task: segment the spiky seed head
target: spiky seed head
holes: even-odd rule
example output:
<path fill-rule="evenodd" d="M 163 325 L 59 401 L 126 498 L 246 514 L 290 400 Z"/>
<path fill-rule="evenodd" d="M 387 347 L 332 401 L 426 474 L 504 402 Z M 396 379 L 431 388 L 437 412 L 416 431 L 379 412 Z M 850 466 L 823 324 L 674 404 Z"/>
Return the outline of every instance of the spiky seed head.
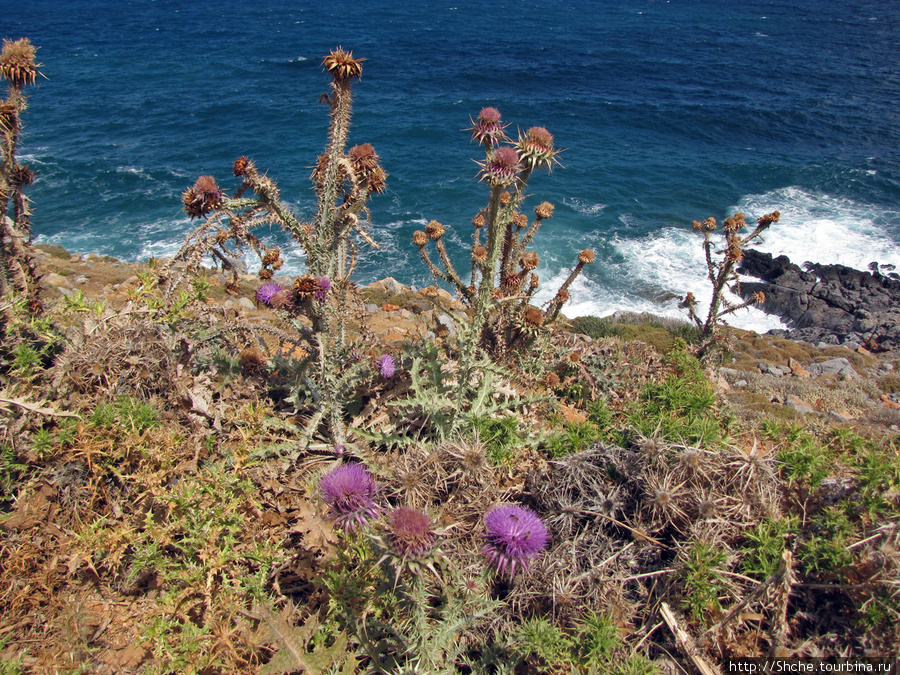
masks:
<path fill-rule="evenodd" d="M 539 308 L 529 305 L 523 310 L 522 317 L 523 322 L 527 327 L 534 328 L 540 328 L 544 323 L 544 313 Z"/>
<path fill-rule="evenodd" d="M 377 167 L 380 159 L 371 143 L 366 143 L 354 146 L 348 151 L 348 158 L 353 166 L 354 170 L 360 173 L 367 173 Z"/>
<path fill-rule="evenodd" d="M 432 220 L 426 225 L 426 229 L 425 231 L 428 237 L 435 240 L 439 240 L 444 235 L 446 230 L 442 224 L 436 220 Z"/>
<path fill-rule="evenodd" d="M 261 261 L 264 266 L 269 266 L 276 262 L 280 257 L 280 249 L 277 247 L 273 247 L 266 250 L 263 256 Z"/>
<path fill-rule="evenodd" d="M 771 213 L 763 216 L 759 218 L 757 222 L 759 226 L 766 228 L 780 219 L 780 211 L 775 211 Z"/>
<path fill-rule="evenodd" d="M 236 177 L 240 177 L 244 176 L 247 170 L 250 165 L 250 160 L 245 156 L 241 156 L 235 160 L 233 164 L 233 173 Z"/>
<path fill-rule="evenodd" d="M 15 87 L 21 87 L 27 84 L 34 84 L 36 78 L 39 73 L 38 69 L 41 64 L 35 63 L 36 49 L 30 42 L 28 38 L 23 38 L 13 41 L 4 39 L 2 49 L 0 49 L 0 76 L 7 79 Z"/>
<path fill-rule="evenodd" d="M 473 259 L 479 262 L 483 262 L 487 260 L 487 249 L 482 246 L 474 246 L 473 249 Z"/>
<path fill-rule="evenodd" d="M 473 126 L 466 130 L 472 131 L 472 140 L 488 147 L 494 147 L 507 138 L 505 132 L 506 125 L 502 123 L 500 113 L 496 108 L 490 107 L 486 107 L 481 110 L 476 120 L 469 119 Z"/>
<path fill-rule="evenodd" d="M 319 485 L 322 498 L 329 507 L 331 517 L 348 532 L 364 527 L 370 519 L 374 518 L 382 511 L 376 500 L 378 487 L 371 475 L 361 464 L 349 463 L 338 466 L 321 478 Z"/>
<path fill-rule="evenodd" d="M 552 372 L 548 373 L 544 379 L 545 386 L 552 388 L 559 385 L 561 380 L 558 374 Z"/>
<path fill-rule="evenodd" d="M 8 132 L 18 125 L 18 112 L 16 107 L 13 103 L 6 101 L 0 101 L 0 131 Z"/>
<path fill-rule="evenodd" d="M 518 565 L 527 571 L 529 563 L 548 545 L 549 537 L 545 527 L 538 516 L 531 510 L 518 505 L 509 504 L 493 507 L 484 516 L 487 542 L 483 549 L 487 562 L 501 574 L 513 575 Z"/>
<path fill-rule="evenodd" d="M 428 238 L 427 234 L 424 231 L 418 230 L 413 233 L 413 243 L 420 248 L 425 246 L 427 244 Z"/>
<path fill-rule="evenodd" d="M 296 278 L 293 286 L 293 290 L 296 296 L 301 299 L 305 299 L 311 297 L 320 290 L 317 279 L 307 274 Z"/>
<path fill-rule="evenodd" d="M 272 279 L 274 275 L 272 270 L 265 267 L 261 267 L 258 273 L 259 280 L 268 281 Z"/>
<path fill-rule="evenodd" d="M 545 127 L 531 127 L 524 135 L 520 134 L 517 144 L 517 148 L 523 162 L 533 169 L 546 167 L 550 172 L 554 163 L 559 163 L 555 156 L 560 152 L 554 149 L 554 137 Z"/>
<path fill-rule="evenodd" d="M 182 194 L 182 199 L 185 211 L 193 218 L 201 218 L 218 208 L 223 197 L 223 193 L 212 176 L 200 176 L 193 185 Z"/>
<path fill-rule="evenodd" d="M 582 358 L 581 352 L 577 351 L 572 351 L 568 356 L 568 360 L 573 363 L 577 363 L 581 362 Z"/>
<path fill-rule="evenodd" d="M 241 366 L 244 371 L 251 373 L 259 373 L 265 365 L 266 360 L 263 354 L 258 349 L 250 347 L 252 348 L 243 349 L 240 355 Z"/>
<path fill-rule="evenodd" d="M 681 464 L 690 471 L 694 472 L 698 470 L 702 461 L 702 452 L 696 448 L 688 448 L 681 453 L 680 460 Z"/>
<path fill-rule="evenodd" d="M 9 177 L 10 185 L 17 188 L 23 188 L 29 186 L 34 182 L 35 174 L 28 166 L 20 165 L 14 168 Z"/>
<path fill-rule="evenodd" d="M 381 166 L 377 166 L 370 173 L 367 178 L 370 191 L 377 194 L 380 194 L 384 192 L 386 188 L 386 180 L 388 175 Z"/>
<path fill-rule="evenodd" d="M 478 214 L 472 221 L 473 226 L 477 229 L 482 228 L 485 224 L 484 218 L 482 214 Z"/>
<path fill-rule="evenodd" d="M 341 84 L 349 83 L 353 79 L 359 79 L 361 75 L 364 58 L 354 59 L 352 53 L 344 50 L 339 46 L 323 59 L 323 64 L 336 83 Z"/>
<path fill-rule="evenodd" d="M 484 163 L 478 163 L 482 167 L 481 178 L 493 186 L 504 186 L 513 183 L 522 167 L 517 151 L 512 146 L 501 146 L 491 152 Z M 501 204 L 504 199 L 501 195 Z M 511 197 L 507 197 L 507 203 Z"/>
<path fill-rule="evenodd" d="M 510 202 L 512 198 L 510 193 L 507 190 L 500 195 L 500 202 L 502 206 L 507 206 Z"/>
<path fill-rule="evenodd" d="M 595 256 L 594 252 L 590 249 L 584 249 L 579 253 L 578 258 L 579 262 L 586 264 L 590 264 L 594 262 Z"/>
<path fill-rule="evenodd" d="M 524 228 L 528 226 L 528 217 L 524 214 L 519 213 L 515 216 L 514 220 L 515 224 L 519 229 Z"/>
<path fill-rule="evenodd" d="M 697 506 L 698 516 L 702 519 L 708 519 L 714 517 L 716 512 L 716 505 L 714 501 L 708 497 L 704 497 L 698 502 Z"/>
<path fill-rule="evenodd" d="M 742 249 L 739 243 L 734 243 L 727 248 L 726 255 L 727 260 L 736 263 L 740 262 L 744 256 Z"/>
<path fill-rule="evenodd" d="M 701 225 L 701 230 L 704 232 L 711 232 L 715 230 L 717 226 L 717 220 L 713 217 L 708 217 Z"/>
<path fill-rule="evenodd" d="M 538 267 L 539 261 L 539 255 L 534 251 L 527 251 L 520 257 L 519 263 L 524 271 L 530 271 Z"/>
<path fill-rule="evenodd" d="M 392 548 L 396 554 L 405 559 L 413 559 L 420 558 L 430 553 L 433 548 L 437 538 L 431 519 L 424 513 L 413 508 L 405 506 L 392 510 L 388 517 L 389 537 Z"/>
<path fill-rule="evenodd" d="M 651 501 L 653 505 L 661 509 L 665 509 L 672 503 L 673 495 L 671 491 L 664 489 L 657 489 Z"/>
<path fill-rule="evenodd" d="M 536 206 L 534 210 L 537 218 L 541 220 L 548 219 L 553 215 L 554 208 L 555 208 L 553 204 L 549 202 L 543 202 Z"/>
<path fill-rule="evenodd" d="M 753 293 L 754 302 L 757 304 L 764 304 L 766 299 L 765 292 L 760 291 Z"/>

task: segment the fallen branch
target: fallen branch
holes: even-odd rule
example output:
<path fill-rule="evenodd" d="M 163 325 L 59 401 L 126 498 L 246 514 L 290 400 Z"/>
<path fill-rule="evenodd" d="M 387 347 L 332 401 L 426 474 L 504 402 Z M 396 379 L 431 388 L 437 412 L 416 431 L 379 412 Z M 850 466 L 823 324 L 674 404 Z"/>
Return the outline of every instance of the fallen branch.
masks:
<path fill-rule="evenodd" d="M 668 604 L 663 602 L 660 608 L 660 612 L 664 620 L 676 639 L 676 643 L 679 649 L 693 664 L 697 670 L 703 675 L 720 675 L 720 671 L 716 667 L 709 664 L 701 654 L 701 650 L 697 646 L 692 637 L 683 629 L 678 624 L 675 616 Z"/>
<path fill-rule="evenodd" d="M 14 405 L 20 408 L 43 415 L 55 417 L 62 417 L 82 419 L 80 415 L 73 413 L 64 412 L 49 408 L 40 407 L 40 405 L 19 399 L 12 398 L 12 399 L 0 397 L 0 406 L 5 407 L 7 410 L 9 405 Z"/>

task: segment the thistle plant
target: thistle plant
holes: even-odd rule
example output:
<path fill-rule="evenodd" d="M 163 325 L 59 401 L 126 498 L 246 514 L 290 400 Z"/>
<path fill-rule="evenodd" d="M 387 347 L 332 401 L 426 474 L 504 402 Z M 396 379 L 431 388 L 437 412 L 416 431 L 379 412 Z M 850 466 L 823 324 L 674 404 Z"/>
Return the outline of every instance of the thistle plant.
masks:
<path fill-rule="evenodd" d="M 739 212 L 725 220 L 723 224 L 726 246 L 724 250 L 715 252 L 722 255 L 721 262 L 713 259 L 713 244 L 711 235 L 717 228 L 716 219 L 711 217 L 702 222 L 693 220 L 693 230 L 703 233 L 704 239 L 703 245 L 707 269 L 707 275 L 713 289 L 712 299 L 705 321 L 696 313 L 696 300 L 692 293 L 687 293 L 679 307 L 688 309 L 690 319 L 700 328 L 700 340 L 702 345 L 707 346 L 715 328 L 723 317 L 743 308 L 764 302 L 766 296 L 761 292 L 755 293 L 751 299 L 739 304 L 732 303 L 724 294 L 728 284 L 734 282 L 733 292 L 740 294 L 739 280 L 735 267 L 742 260 L 744 247 L 756 240 L 762 241 L 761 234 L 780 218 L 778 210 L 758 218 L 756 227 L 749 235 L 742 237 L 738 232 L 747 225 L 744 214 Z"/>
<path fill-rule="evenodd" d="M 240 157 L 233 163 L 233 173 L 243 181 L 233 196 L 226 195 L 212 176 L 201 176 L 182 196 L 185 211 L 193 218 L 205 219 L 191 234 L 165 270 L 163 283 L 172 290 L 209 254 L 222 261 L 233 275 L 225 290 L 237 292 L 239 267 L 236 263 L 248 248 L 262 261 L 258 277 L 265 283 L 257 292 L 257 301 L 279 310 L 300 336 L 291 339 L 303 348 L 308 357 L 298 366 L 298 387 L 303 384 L 316 408 L 305 427 L 305 438 L 310 439 L 324 420 L 335 444 L 344 445 L 345 436 L 343 416 L 344 401 L 365 366 L 351 357 L 354 347 L 347 333 L 353 295 L 352 273 L 355 265 L 358 239 L 378 248 L 367 232 L 369 212 L 366 205 L 371 195 L 383 192 L 387 176 L 372 145 L 366 143 L 346 149 L 352 109 L 352 83 L 361 77 L 363 61 L 339 47 L 324 58 L 323 65 L 332 77 L 331 92 L 321 98 L 329 105 L 331 121 L 326 149 L 318 158 L 310 177 L 317 197 L 317 212 L 310 222 L 301 222 L 282 199 L 277 184 L 246 157 Z M 275 224 L 289 233 L 305 254 L 307 271 L 286 288 L 271 281 L 284 262 L 279 247 L 268 247 L 252 233 L 255 228 Z M 388 371 L 382 363 L 381 374 Z"/>
<path fill-rule="evenodd" d="M 487 512 L 484 518 L 487 542 L 483 550 L 488 563 L 501 574 L 512 576 L 515 572 L 517 566 L 527 571 L 529 562 L 534 558 L 547 546 L 549 538 L 546 528 L 538 516 L 532 510 L 513 504 L 507 504 L 494 507 Z"/>
<path fill-rule="evenodd" d="M 534 272 L 540 262 L 537 252 L 528 248 L 543 223 L 553 216 L 554 206 L 547 201 L 535 206 L 532 219 L 521 210 L 529 180 L 535 171 L 545 169 L 549 172 L 558 161 L 553 135 L 544 127 L 533 127 L 519 134 L 516 142 L 508 137 L 499 110 L 486 106 L 471 124 L 472 140 L 483 146 L 485 157 L 478 175 L 489 187 L 488 203 L 473 219 L 474 232 L 471 253 L 471 274 L 465 282 L 452 264 L 444 243 L 445 226 L 436 221 L 429 222 L 424 231 L 414 232 L 413 243 L 419 247 L 422 259 L 436 280 L 451 284 L 472 311 L 471 323 L 460 340 L 461 346 L 459 378 L 461 400 L 466 400 L 470 387 L 469 378 L 472 374 L 479 346 L 495 357 L 502 357 L 508 350 L 530 345 L 536 336 L 557 319 L 562 306 L 569 297 L 568 288 L 585 266 L 594 260 L 594 253 L 588 249 L 580 253 L 575 268 L 544 309 L 530 304 L 539 286 L 539 277 Z M 441 268 L 432 260 L 428 250 L 430 240 L 437 252 Z"/>
<path fill-rule="evenodd" d="M 36 49 L 26 37 L 15 41 L 4 39 L 0 57 L 0 76 L 8 81 L 8 93 L 6 98 L 0 101 L 0 298 L 5 298 L 10 290 L 27 301 L 30 312 L 40 311 L 38 280 L 31 248 L 30 206 L 23 190 L 34 181 L 34 174 L 27 165 L 20 165 L 16 158 L 22 128 L 21 117 L 27 105 L 24 87 L 35 84 L 41 65 L 35 62 Z M 4 335 L 11 318 L 11 305 L 4 304 L 0 319 L 0 335 Z"/>
<path fill-rule="evenodd" d="M 371 519 L 376 517 L 383 511 L 377 500 L 378 487 L 371 475 L 363 466 L 355 463 L 341 464 L 321 478 L 319 486 L 323 500 L 329 507 L 331 517 L 348 533 L 365 527 Z"/>

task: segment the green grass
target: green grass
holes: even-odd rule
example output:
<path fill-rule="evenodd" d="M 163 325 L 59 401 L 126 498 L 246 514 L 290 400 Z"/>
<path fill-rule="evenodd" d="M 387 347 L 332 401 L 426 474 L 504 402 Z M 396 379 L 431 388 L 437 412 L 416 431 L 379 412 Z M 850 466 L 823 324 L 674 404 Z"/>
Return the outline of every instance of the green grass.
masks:
<path fill-rule="evenodd" d="M 711 613 L 721 610 L 720 596 L 726 592 L 722 570 L 726 563 L 726 554 L 720 545 L 701 540 L 693 541 L 682 554 L 679 566 L 679 576 L 684 586 L 683 606 L 695 620 L 705 626 L 710 618 Z"/>
<path fill-rule="evenodd" d="M 509 466 L 517 448 L 524 442 L 524 438 L 519 431 L 519 421 L 516 417 L 509 415 L 497 418 L 484 416 L 473 419 L 474 430 L 487 448 L 486 454 L 490 462 L 497 466 Z"/>
<path fill-rule="evenodd" d="M 757 578 L 763 581 L 777 572 L 784 551 L 787 547 L 789 537 L 796 535 L 799 525 L 799 518 L 795 516 L 789 516 L 778 520 L 765 519 L 750 528 L 745 532 L 742 545 L 740 549 L 741 557 L 741 565 L 743 573 Z"/>

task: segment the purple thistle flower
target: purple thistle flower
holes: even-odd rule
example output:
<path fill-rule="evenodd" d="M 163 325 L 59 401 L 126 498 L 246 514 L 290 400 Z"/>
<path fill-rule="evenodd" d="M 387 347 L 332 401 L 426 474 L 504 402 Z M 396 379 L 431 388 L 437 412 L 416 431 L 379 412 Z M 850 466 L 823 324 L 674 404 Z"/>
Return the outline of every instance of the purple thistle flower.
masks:
<path fill-rule="evenodd" d="M 376 364 L 381 374 L 385 379 L 389 379 L 393 377 L 395 373 L 395 362 L 391 354 L 385 354 L 376 361 Z"/>
<path fill-rule="evenodd" d="M 404 559 L 419 558 L 429 553 L 433 546 L 436 538 L 431 519 L 424 513 L 413 508 L 404 506 L 393 510 L 388 517 L 389 528 L 391 545 L 395 553 Z"/>
<path fill-rule="evenodd" d="M 495 506 L 487 512 L 484 518 L 486 528 L 487 542 L 483 550 L 489 564 L 502 574 L 513 575 L 517 564 L 527 571 L 529 561 L 547 546 L 549 537 L 545 527 L 539 517 L 532 510 L 513 504 Z"/>
<path fill-rule="evenodd" d="M 271 305 L 273 297 L 284 290 L 282 286 L 276 283 L 271 282 L 265 284 L 258 289 L 256 296 L 258 302 L 267 305 Z"/>
<path fill-rule="evenodd" d="M 330 280 L 326 277 L 320 277 L 316 279 L 319 288 L 315 292 L 315 299 L 319 302 L 324 302 L 326 298 L 327 293 L 331 288 Z"/>
<path fill-rule="evenodd" d="M 323 499 L 330 508 L 330 515 L 336 519 L 336 524 L 340 524 L 347 533 L 365 526 L 370 519 L 376 517 L 382 510 L 375 500 L 378 487 L 371 475 L 362 465 L 354 463 L 346 463 L 332 470 L 321 479 L 319 486 Z"/>

